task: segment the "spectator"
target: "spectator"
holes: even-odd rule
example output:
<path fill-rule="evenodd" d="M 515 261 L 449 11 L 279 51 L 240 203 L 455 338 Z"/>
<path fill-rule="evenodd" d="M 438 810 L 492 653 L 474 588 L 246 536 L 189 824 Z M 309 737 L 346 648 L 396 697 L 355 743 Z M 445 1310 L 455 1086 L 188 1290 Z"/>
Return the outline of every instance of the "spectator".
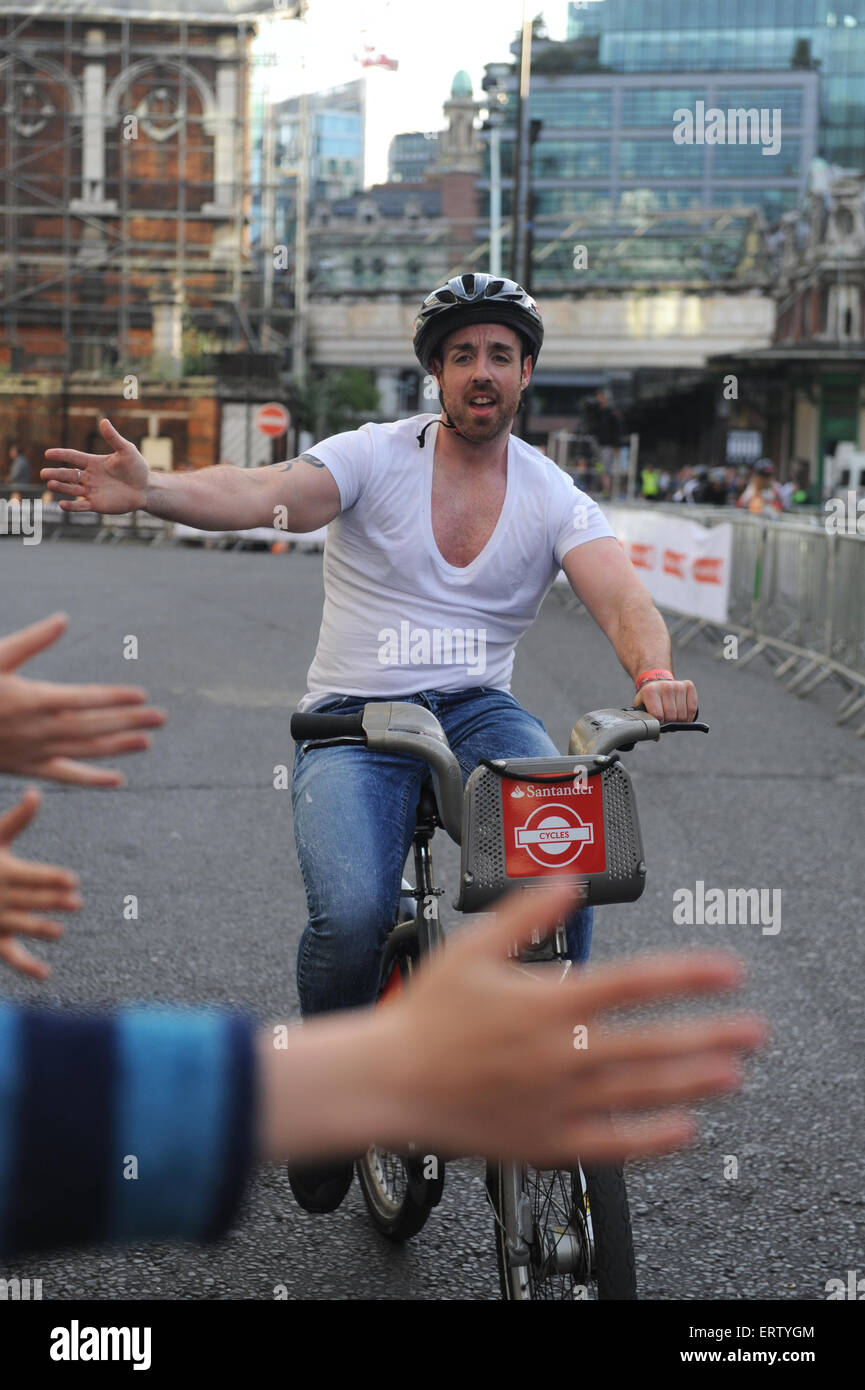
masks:
<path fill-rule="evenodd" d="M 614 496 L 618 465 L 617 452 L 621 434 L 621 424 L 619 415 L 613 406 L 606 391 L 600 388 L 595 395 L 586 402 L 583 409 L 587 430 L 595 439 L 599 448 L 602 479 L 602 489 L 605 496 Z"/>
<path fill-rule="evenodd" d="M 655 466 L 643 468 L 641 476 L 641 492 L 644 499 L 651 502 L 659 502 L 661 492 L 659 471 Z"/>
<path fill-rule="evenodd" d="M 777 485 L 774 479 L 774 467 L 770 460 L 763 458 L 754 465 L 750 481 L 736 503 L 737 507 L 756 514 L 766 511 L 779 512 L 783 511 L 783 502 Z"/>
<path fill-rule="evenodd" d="M 12 443 L 9 447 L 9 465 L 7 479 L 9 486 L 14 487 L 26 486 L 30 480 L 30 464 L 25 455 L 21 452 L 17 443 Z"/>
<path fill-rule="evenodd" d="M 710 480 L 708 467 L 701 466 L 696 469 L 694 478 L 695 486 L 689 499 L 688 500 L 695 504 L 706 504 L 709 499 Z"/>
<path fill-rule="evenodd" d="M 673 495 L 673 502 L 691 504 L 694 500 L 694 494 L 698 485 L 698 480 L 694 469 L 687 465 L 680 470 L 677 480 L 680 484 Z"/>

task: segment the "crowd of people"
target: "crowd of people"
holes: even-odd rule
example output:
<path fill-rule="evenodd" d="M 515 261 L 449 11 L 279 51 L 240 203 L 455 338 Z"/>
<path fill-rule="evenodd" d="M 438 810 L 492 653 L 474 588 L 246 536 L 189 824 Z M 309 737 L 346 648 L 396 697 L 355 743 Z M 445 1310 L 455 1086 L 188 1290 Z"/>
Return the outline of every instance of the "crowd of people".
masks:
<path fill-rule="evenodd" d="M 793 477 L 783 483 L 777 482 L 774 465 L 769 459 L 763 458 L 749 466 L 728 466 L 712 468 L 684 466 L 675 476 L 666 470 L 651 466 L 644 468 L 641 475 L 641 496 L 649 502 L 670 501 L 677 503 L 736 507 L 754 513 L 791 511 L 811 501 L 807 464 L 797 464 Z"/>
<path fill-rule="evenodd" d="M 794 511 L 815 501 L 808 462 L 800 461 L 795 465 L 791 477 L 783 482 L 778 481 L 775 467 L 769 458 L 762 458 L 753 463 L 714 467 L 686 465 L 675 471 L 650 463 L 640 468 L 637 479 L 637 491 L 643 500 L 654 503 L 661 502 L 725 507 L 732 506 L 754 513 Z M 576 464 L 568 467 L 576 486 L 585 492 L 609 501 L 625 498 L 628 486 L 627 474 L 614 456 L 621 451 L 592 447 L 579 449 L 579 439 Z"/>

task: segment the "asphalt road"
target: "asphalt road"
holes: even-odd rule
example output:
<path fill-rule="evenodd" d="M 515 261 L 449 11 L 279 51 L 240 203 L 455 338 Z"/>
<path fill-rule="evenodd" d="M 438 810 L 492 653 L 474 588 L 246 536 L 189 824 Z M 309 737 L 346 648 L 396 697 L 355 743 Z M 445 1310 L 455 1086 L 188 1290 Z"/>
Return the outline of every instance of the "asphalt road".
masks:
<path fill-rule="evenodd" d="M 629 1180 L 642 1299 L 823 1300 L 827 1280 L 865 1271 L 865 1189 L 862 1146 L 865 1014 L 860 1003 L 865 947 L 861 924 L 865 744 L 832 723 L 833 699 L 826 687 L 806 702 L 784 693 L 765 664 L 741 671 L 698 641 L 678 658 L 679 672 L 696 680 L 711 736 L 673 735 L 630 755 L 650 869 L 641 902 L 596 914 L 595 960 L 671 945 L 731 945 L 750 962 L 750 979 L 741 1001 L 765 1011 L 774 1032 L 768 1050 L 750 1064 L 743 1093 L 703 1108 L 701 1140 L 680 1157 L 631 1166 Z M 125 759 L 126 789 L 99 793 L 46 785 L 42 815 L 19 844 L 22 853 L 75 867 L 82 875 L 85 907 L 49 954 L 54 978 L 43 987 L 4 972 L 1 986 L 11 997 L 89 1006 L 131 999 L 212 1001 L 253 1009 L 264 1021 L 297 1013 L 293 965 L 306 907 L 294 850 L 289 792 L 273 790 L 273 766 L 292 761 L 288 722 L 314 651 L 322 594 L 320 557 L 57 542 L 27 548 L 8 541 L 0 547 L 0 632 L 61 609 L 72 615 L 69 635 L 28 670 L 54 678 L 142 683 L 171 716 L 149 753 Z M 370 1229 L 356 1184 L 339 1212 L 319 1218 L 298 1210 L 281 1169 L 262 1170 L 252 1183 L 245 1219 L 215 1250 L 164 1245 L 39 1257 L 0 1274 L 41 1277 L 44 1299 L 271 1299 L 282 1284 L 292 1299 L 492 1299 L 498 1297 L 492 1235 L 479 1162 L 451 1166 L 443 1200 L 421 1237 L 401 1249 L 388 1246 Z M 552 595 L 519 649 L 513 690 L 563 747 L 574 718 L 588 708 L 628 702 L 629 686 L 602 633 Z M 781 927 L 675 925 L 674 892 L 701 881 L 708 887 L 781 890 Z M 442 882 L 455 887 L 456 849 L 442 842 L 435 858 Z M 140 920 L 123 921 L 123 898 L 138 894 Z M 138 661 L 122 657 L 127 635 L 138 637 Z M 11 805 L 17 784 L 4 779 L 0 807 Z"/>

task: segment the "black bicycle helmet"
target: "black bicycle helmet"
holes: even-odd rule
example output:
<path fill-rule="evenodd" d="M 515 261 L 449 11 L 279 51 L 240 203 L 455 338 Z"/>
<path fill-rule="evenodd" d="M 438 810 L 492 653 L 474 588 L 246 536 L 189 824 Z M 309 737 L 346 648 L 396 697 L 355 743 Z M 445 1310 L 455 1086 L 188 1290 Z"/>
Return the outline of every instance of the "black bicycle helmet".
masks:
<path fill-rule="evenodd" d="M 456 277 L 434 291 L 425 299 L 413 324 L 413 346 L 416 355 L 426 373 L 444 337 L 455 329 L 468 325 L 493 322 L 505 324 L 525 338 L 534 368 L 544 339 L 543 323 L 535 301 L 514 281 L 485 273 L 466 273 Z"/>

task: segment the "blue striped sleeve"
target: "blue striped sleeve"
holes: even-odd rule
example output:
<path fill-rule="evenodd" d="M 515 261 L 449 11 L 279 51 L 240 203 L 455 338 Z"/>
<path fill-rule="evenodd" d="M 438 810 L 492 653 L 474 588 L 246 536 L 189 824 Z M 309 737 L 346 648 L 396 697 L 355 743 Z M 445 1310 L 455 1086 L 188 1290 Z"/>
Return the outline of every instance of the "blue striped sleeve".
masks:
<path fill-rule="evenodd" d="M 242 1020 L 217 1012 L 144 1007 L 123 1009 L 117 1023 L 120 1084 L 112 1156 L 112 1237 L 126 1241 L 162 1236 L 213 1239 L 224 1233 L 235 1215 L 251 1159 L 252 1123 L 252 1029 Z"/>
<path fill-rule="evenodd" d="M 8 1006 L 0 1008 L 0 1255 L 107 1240 L 210 1239 L 221 1237 L 236 1217 L 252 1161 L 254 1110 L 254 1023 L 249 1019 L 214 1010 L 135 1006 L 92 1017 Z"/>
<path fill-rule="evenodd" d="M 20 1061 L 20 1013 L 16 1008 L 0 1003 L 0 1254 L 9 1247 L 8 1228 L 11 1205 L 11 1179 L 14 1155 L 19 1091 L 22 1083 L 22 1073 Z"/>

